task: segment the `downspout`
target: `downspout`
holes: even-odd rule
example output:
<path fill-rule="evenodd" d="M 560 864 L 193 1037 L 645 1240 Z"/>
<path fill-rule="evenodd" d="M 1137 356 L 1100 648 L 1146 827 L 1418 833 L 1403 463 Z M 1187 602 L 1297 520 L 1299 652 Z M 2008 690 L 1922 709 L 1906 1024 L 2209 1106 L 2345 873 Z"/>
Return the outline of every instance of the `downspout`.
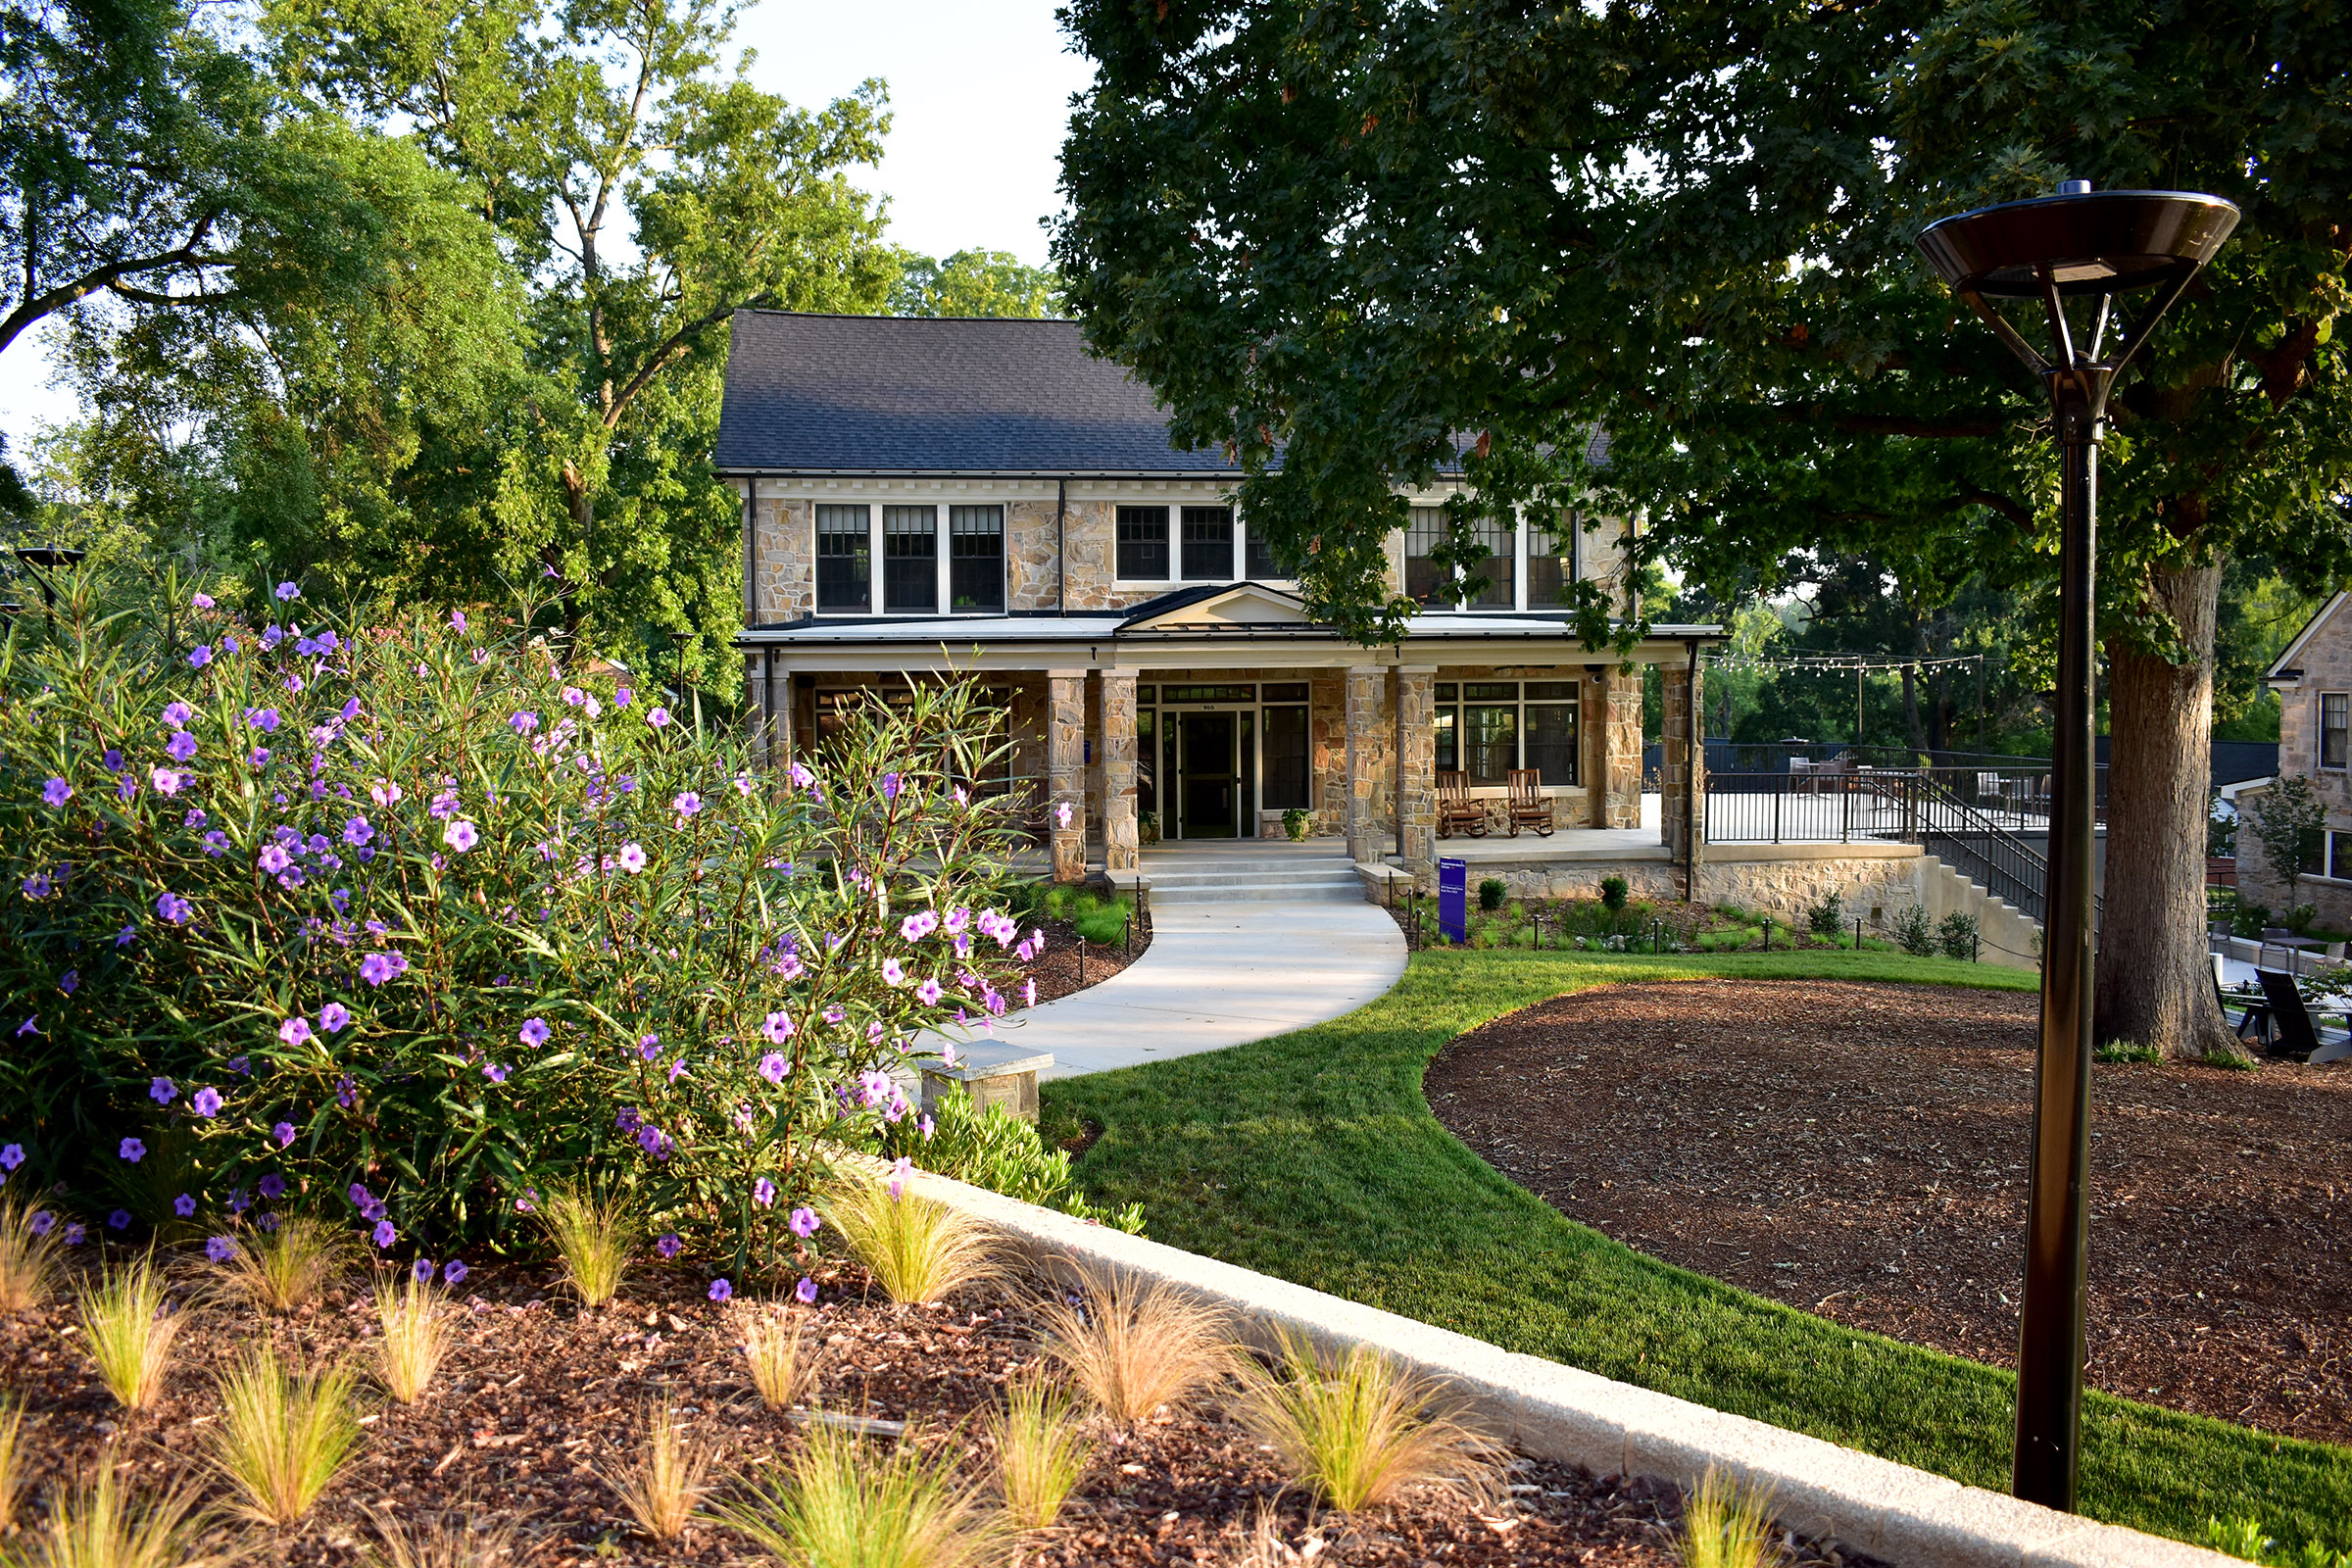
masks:
<path fill-rule="evenodd" d="M 1699 827 L 1697 815 L 1698 801 L 1697 772 L 1703 764 L 1703 724 L 1699 701 L 1699 646 L 1696 638 L 1688 641 L 1688 681 L 1686 699 L 1688 732 L 1686 766 L 1686 801 L 1684 873 L 1686 903 L 1695 903 L 1695 860 Z"/>
<path fill-rule="evenodd" d="M 1404 679 L 1401 663 L 1401 642 L 1395 647 L 1392 676 L 1394 732 L 1393 751 L 1393 819 L 1396 856 L 1400 862 L 1406 856 L 1405 783 L 1404 760 L 1406 733 L 1403 709 Z"/>
<path fill-rule="evenodd" d="M 1055 521 L 1056 536 L 1056 614 L 1066 613 L 1066 586 L 1067 564 L 1065 528 L 1067 478 L 1057 479 L 1057 496 Z"/>

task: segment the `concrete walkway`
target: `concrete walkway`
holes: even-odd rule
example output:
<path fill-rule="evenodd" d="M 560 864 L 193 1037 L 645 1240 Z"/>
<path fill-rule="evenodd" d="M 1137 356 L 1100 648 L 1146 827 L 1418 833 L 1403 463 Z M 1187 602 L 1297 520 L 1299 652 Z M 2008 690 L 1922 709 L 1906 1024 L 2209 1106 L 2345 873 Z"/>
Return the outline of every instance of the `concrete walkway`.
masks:
<path fill-rule="evenodd" d="M 1368 904 L 1250 904 L 1170 906 L 1153 910 L 1154 937 L 1145 956 L 1105 983 L 999 1020 L 992 1036 L 977 1036 L 958 1050 L 966 1059 L 982 1062 L 1050 1052 L 1055 1059 L 1046 1078 L 1080 1075 L 1250 1043 L 1340 1016 L 1385 994 L 1403 973 L 1407 955 L 1400 932 L 1388 912 Z"/>

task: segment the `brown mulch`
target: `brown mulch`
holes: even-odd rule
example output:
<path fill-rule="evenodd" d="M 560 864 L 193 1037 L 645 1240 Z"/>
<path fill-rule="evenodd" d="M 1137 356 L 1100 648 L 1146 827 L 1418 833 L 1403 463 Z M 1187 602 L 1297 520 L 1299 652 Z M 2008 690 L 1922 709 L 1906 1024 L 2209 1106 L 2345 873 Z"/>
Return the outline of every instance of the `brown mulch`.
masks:
<path fill-rule="evenodd" d="M 272 1564 L 354 1566 L 375 1540 L 370 1509 L 414 1527 L 462 1511 L 481 1530 L 514 1530 L 516 1561 L 729 1564 L 760 1559 L 751 1544 L 716 1525 L 699 1526 L 665 1547 L 637 1530 L 605 1478 L 625 1473 L 640 1453 L 652 1402 L 671 1396 L 696 1440 L 716 1448 L 718 1475 L 778 1482 L 800 1439 L 792 1419 L 762 1406 L 743 1369 L 729 1313 L 686 1276 L 636 1278 L 606 1310 L 583 1312 L 537 1275 L 480 1271 L 459 1292 L 460 1323 L 438 1380 L 414 1406 L 374 1398 L 355 1459 L 297 1527 L 248 1537 L 254 1557 Z M 1154 1564 L 1239 1561 L 1261 1507 L 1274 1509 L 1283 1539 L 1307 1556 L 1357 1564 L 1602 1564 L 1664 1568 L 1680 1501 L 1672 1486 L 1592 1476 L 1545 1461 L 1512 1460 L 1484 1498 L 1424 1491 L 1407 1502 L 1350 1517 L 1312 1512 L 1255 1443 L 1213 1410 L 1158 1417 L 1128 1432 L 1098 1425 L 1096 1462 L 1055 1531 L 1024 1541 L 1024 1563 Z M 316 1306 L 274 1319 L 241 1306 L 190 1304 L 165 1397 L 151 1410 L 126 1415 L 104 1394 L 63 1304 L 0 1317 L 0 1386 L 26 1402 L 30 1500 L 115 1451 L 145 1495 L 183 1478 L 198 1481 L 216 1420 L 213 1375 L 265 1335 L 285 1356 L 371 1361 L 372 1310 L 364 1291 L 346 1286 Z M 899 1308 L 865 1297 L 863 1276 L 843 1270 L 807 1317 L 808 1402 L 834 1412 L 907 1422 L 911 1442 L 964 1453 L 964 1474 L 985 1476 L 987 1440 L 967 1418 L 996 1398 L 1008 1374 L 1038 1361 L 1029 1296 L 1020 1286 L 975 1288 L 935 1308 Z M 1797 1564 L 1858 1562 L 1798 1542 Z"/>
<path fill-rule="evenodd" d="M 1132 953 L 1118 943 L 1107 946 L 1086 943 L 1083 956 L 1084 979 L 1080 978 L 1080 953 L 1078 931 L 1070 921 L 1051 919 L 1040 913 L 1022 920 L 1023 932 L 1042 927 L 1047 937 L 1046 949 L 1023 969 L 1024 976 L 1036 980 L 1038 1003 L 1056 1000 L 1104 981 L 1143 956 L 1151 944 L 1150 927 L 1138 922 Z"/>
<path fill-rule="evenodd" d="M 1858 983 L 1709 980 L 1588 989 L 1501 1018 L 1451 1043 L 1428 1069 L 1427 1096 L 1438 1119 L 1494 1166 L 1567 1214 L 1647 1253 L 1841 1323 L 1994 1365 L 2015 1365 L 2037 1000 L 2029 994 Z M 2352 1064 L 2313 1067 L 2266 1060 L 2248 1073 L 2190 1063 L 2096 1065 L 2093 1075 L 2087 1378 L 2115 1394 L 2304 1438 L 2352 1443 Z"/>

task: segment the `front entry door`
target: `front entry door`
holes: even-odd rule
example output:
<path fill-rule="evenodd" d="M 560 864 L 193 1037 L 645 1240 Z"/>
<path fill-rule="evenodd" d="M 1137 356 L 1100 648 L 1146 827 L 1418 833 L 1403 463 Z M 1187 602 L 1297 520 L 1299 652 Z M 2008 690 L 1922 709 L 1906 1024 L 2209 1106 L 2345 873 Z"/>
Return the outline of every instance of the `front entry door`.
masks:
<path fill-rule="evenodd" d="M 1179 837 L 1186 838 L 1240 838 L 1243 783 L 1240 761 L 1241 714 L 1231 711 L 1201 711 L 1177 714 Z"/>

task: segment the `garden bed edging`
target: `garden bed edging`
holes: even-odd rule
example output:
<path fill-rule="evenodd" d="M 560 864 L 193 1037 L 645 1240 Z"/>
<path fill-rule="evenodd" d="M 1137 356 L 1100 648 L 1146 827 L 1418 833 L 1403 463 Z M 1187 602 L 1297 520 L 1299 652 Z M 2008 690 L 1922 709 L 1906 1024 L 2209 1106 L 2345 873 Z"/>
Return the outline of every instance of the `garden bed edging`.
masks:
<path fill-rule="evenodd" d="M 1483 1342 L 1208 1257 L 1086 1222 L 930 1173 L 915 1172 L 912 1189 L 987 1224 L 1042 1272 L 1106 1273 L 1178 1288 L 1232 1313 L 1245 1340 L 1269 1348 L 1280 1332 L 1306 1337 L 1328 1352 L 1365 1344 L 1449 1388 L 1467 1419 L 1531 1455 L 1579 1465 L 1594 1473 L 1659 1477 L 1687 1486 L 1709 1467 L 1770 1493 L 1783 1525 L 1891 1561 L 1899 1568 L 2231 1568 L 2237 1558 L 2050 1509 L 1836 1445 Z"/>

